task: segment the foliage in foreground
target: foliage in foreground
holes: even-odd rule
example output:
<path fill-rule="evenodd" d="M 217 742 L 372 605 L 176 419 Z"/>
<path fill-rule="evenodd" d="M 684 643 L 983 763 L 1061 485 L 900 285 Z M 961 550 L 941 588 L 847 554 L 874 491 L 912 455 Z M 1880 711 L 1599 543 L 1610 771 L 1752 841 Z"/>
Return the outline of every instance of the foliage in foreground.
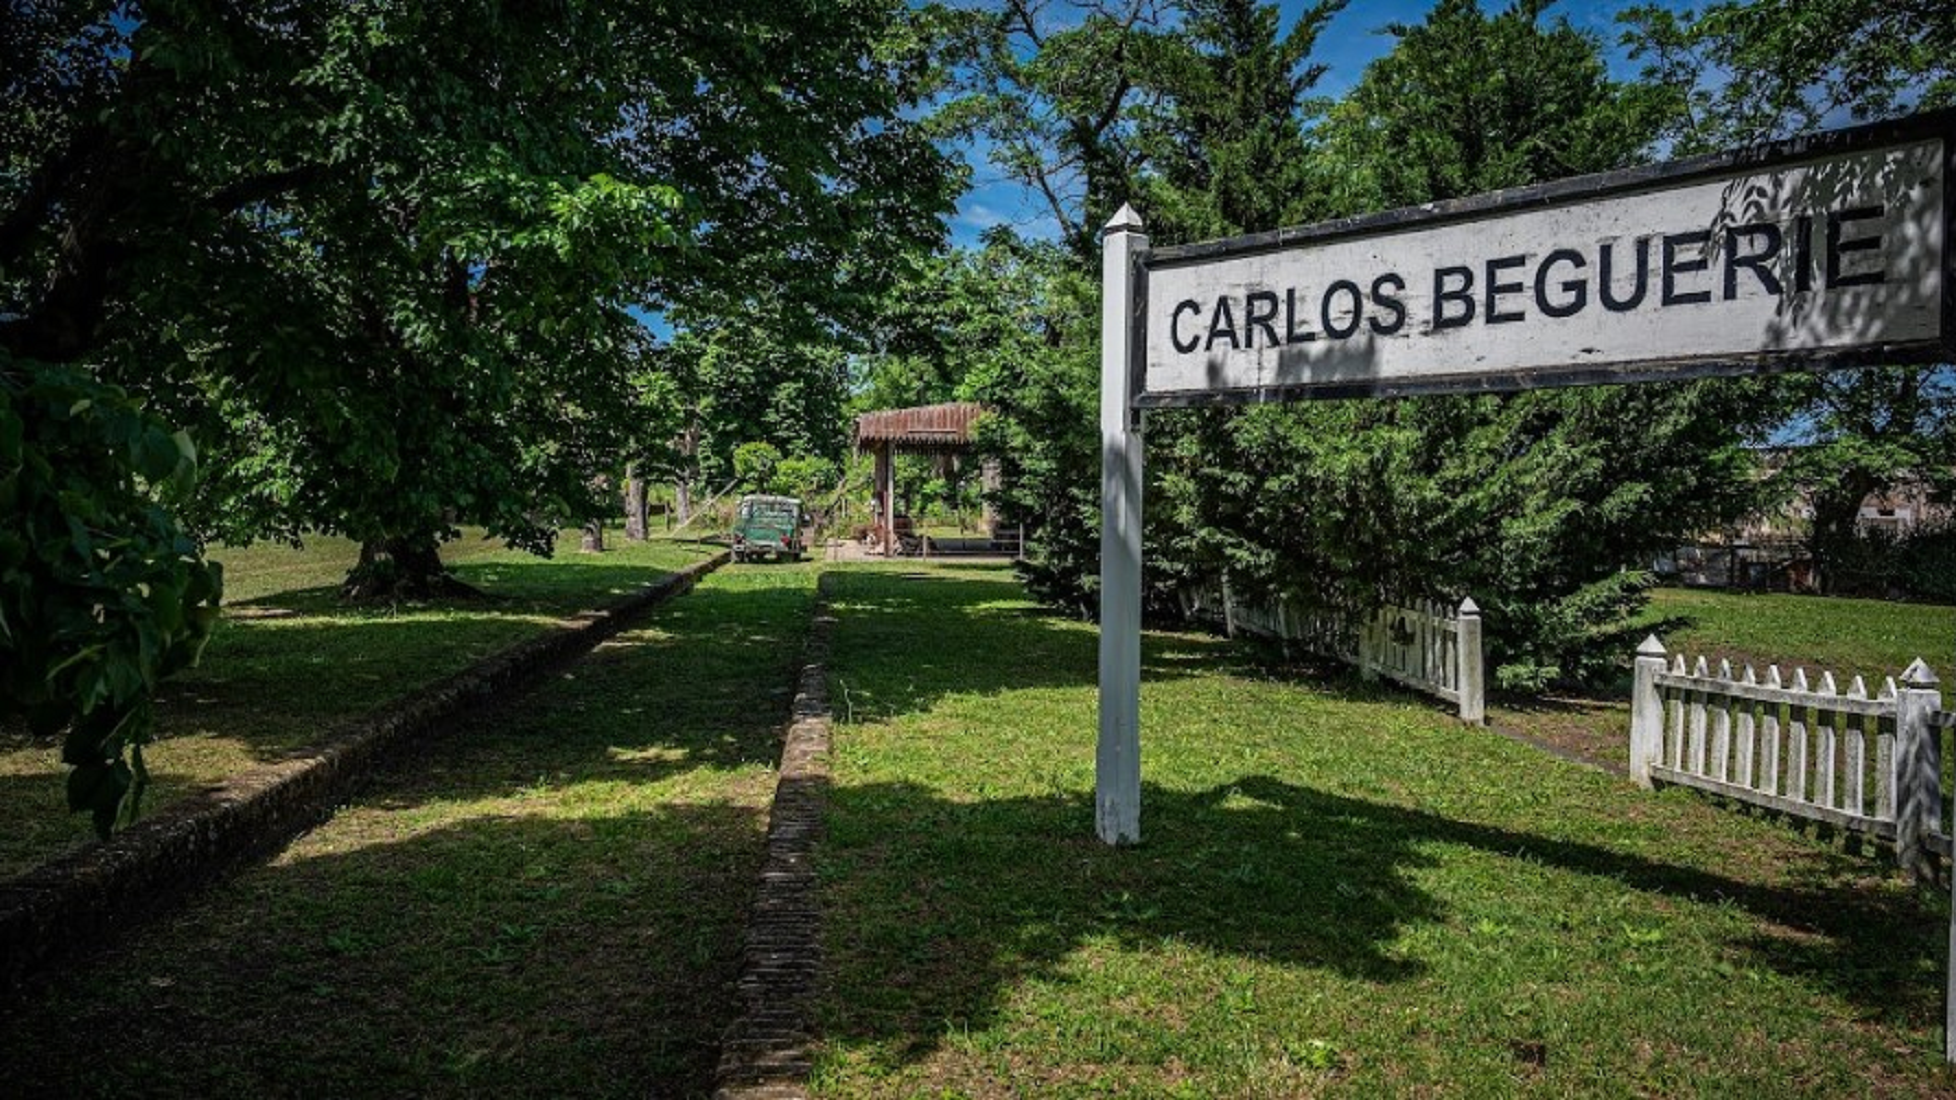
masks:
<path fill-rule="evenodd" d="M 71 369 L 33 368 L 21 373 L 0 369 L 0 513 L 10 518 L 0 533 L 0 721 L 22 717 L 34 735 L 61 738 L 61 758 L 68 766 L 68 808 L 89 814 L 99 835 L 134 817 L 149 779 L 141 749 L 150 731 L 152 695 L 163 678 L 195 662 L 215 624 L 222 587 L 222 569 L 207 562 L 156 496 L 184 492 L 196 473 L 195 452 L 187 438 L 146 415 L 118 390 Z"/>

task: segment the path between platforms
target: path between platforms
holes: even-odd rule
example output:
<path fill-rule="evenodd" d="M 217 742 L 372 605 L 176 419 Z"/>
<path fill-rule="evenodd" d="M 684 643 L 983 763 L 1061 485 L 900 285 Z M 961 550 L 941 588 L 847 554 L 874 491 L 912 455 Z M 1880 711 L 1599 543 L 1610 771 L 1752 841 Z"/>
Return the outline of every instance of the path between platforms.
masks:
<path fill-rule="evenodd" d="M 814 1044 L 812 1004 L 821 970 L 819 885 L 813 862 L 830 782 L 831 711 L 828 703 L 827 666 L 835 619 L 828 611 L 832 574 L 825 572 L 818 577 L 818 591 L 800 679 L 784 739 L 779 776 L 770 811 L 766 859 L 749 918 L 739 993 L 742 1013 L 725 1035 L 717 1076 L 719 1100 L 795 1100 L 805 1097 Z"/>

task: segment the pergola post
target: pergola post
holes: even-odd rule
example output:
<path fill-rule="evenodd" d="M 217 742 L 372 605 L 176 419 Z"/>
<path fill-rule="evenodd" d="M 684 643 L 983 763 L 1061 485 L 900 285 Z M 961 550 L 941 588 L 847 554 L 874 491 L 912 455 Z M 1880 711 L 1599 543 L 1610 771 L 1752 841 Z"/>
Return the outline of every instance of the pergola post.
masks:
<path fill-rule="evenodd" d="M 892 554 L 896 544 L 896 535 L 894 529 L 894 488 L 893 447 L 887 442 L 874 447 L 874 501 L 875 519 L 881 553 L 886 556 Z"/>

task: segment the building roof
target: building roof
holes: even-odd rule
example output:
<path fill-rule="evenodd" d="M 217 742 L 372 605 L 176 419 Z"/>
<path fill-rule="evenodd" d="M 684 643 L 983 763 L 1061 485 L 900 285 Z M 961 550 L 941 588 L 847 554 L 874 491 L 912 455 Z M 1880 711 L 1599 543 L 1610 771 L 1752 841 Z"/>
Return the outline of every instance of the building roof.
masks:
<path fill-rule="evenodd" d="M 960 451 L 970 448 L 972 425 L 985 408 L 973 401 L 870 412 L 860 415 L 855 423 L 855 441 L 858 449 L 885 446 L 912 451 Z"/>

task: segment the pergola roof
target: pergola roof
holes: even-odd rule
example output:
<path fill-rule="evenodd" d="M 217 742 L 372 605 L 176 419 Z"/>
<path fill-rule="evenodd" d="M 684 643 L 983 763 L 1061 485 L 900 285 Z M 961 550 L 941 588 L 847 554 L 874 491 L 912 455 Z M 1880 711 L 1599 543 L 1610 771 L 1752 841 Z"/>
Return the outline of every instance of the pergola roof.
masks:
<path fill-rule="evenodd" d="M 971 402 L 954 403 L 870 412 L 858 416 L 855 427 L 855 442 L 859 450 L 889 447 L 895 450 L 930 452 L 953 452 L 967 450 L 971 444 L 971 428 L 984 406 Z"/>

